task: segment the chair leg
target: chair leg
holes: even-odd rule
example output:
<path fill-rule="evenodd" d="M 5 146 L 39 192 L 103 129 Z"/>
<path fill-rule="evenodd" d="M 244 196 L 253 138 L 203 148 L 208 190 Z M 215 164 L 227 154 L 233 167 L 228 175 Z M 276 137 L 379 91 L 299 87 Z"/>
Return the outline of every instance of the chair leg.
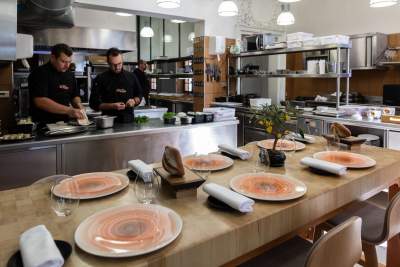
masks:
<path fill-rule="evenodd" d="M 362 249 L 364 253 L 365 258 L 365 262 L 364 267 L 377 267 L 379 266 L 378 263 L 377 255 L 375 245 L 362 242 Z"/>
<path fill-rule="evenodd" d="M 317 241 L 323 234 L 324 229 L 322 228 L 324 228 L 321 224 L 316 226 L 315 225 L 313 239 L 313 243 Z"/>

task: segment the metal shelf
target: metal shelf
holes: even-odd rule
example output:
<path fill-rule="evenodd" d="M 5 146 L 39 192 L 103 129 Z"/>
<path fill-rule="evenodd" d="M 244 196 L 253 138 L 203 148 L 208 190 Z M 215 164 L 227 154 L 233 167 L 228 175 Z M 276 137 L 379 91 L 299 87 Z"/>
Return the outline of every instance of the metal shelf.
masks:
<path fill-rule="evenodd" d="M 260 51 L 248 52 L 241 53 L 238 55 L 233 55 L 233 57 L 243 57 L 262 56 L 284 54 L 297 53 L 314 51 L 325 50 L 347 49 L 351 49 L 351 45 L 324 45 L 322 46 L 312 46 L 297 48 L 272 49 Z"/>
<path fill-rule="evenodd" d="M 345 73 L 339 74 L 333 73 L 330 73 L 326 74 L 247 74 L 231 75 L 228 77 L 233 78 L 264 78 L 262 77 L 269 78 L 346 78 L 351 77 L 351 73 Z"/>
<path fill-rule="evenodd" d="M 154 78 L 160 78 L 171 79 L 188 78 L 193 78 L 193 73 L 181 73 L 179 74 L 148 74 L 149 77 Z"/>

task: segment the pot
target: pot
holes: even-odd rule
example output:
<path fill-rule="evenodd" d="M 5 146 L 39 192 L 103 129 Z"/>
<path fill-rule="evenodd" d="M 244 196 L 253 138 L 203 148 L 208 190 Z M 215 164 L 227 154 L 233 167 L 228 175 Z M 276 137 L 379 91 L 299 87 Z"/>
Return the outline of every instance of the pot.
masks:
<path fill-rule="evenodd" d="M 270 167 L 281 167 L 285 165 L 286 156 L 285 156 L 284 152 L 275 150 L 268 149 L 268 155 L 269 159 Z"/>
<path fill-rule="evenodd" d="M 181 117 L 180 120 L 181 120 L 181 124 L 192 124 L 192 121 L 193 117 L 189 116 L 184 116 L 186 117 Z"/>
<path fill-rule="evenodd" d="M 113 127 L 114 123 L 115 116 L 97 116 L 99 117 L 94 117 L 96 124 L 97 127 L 101 129 L 104 129 Z"/>

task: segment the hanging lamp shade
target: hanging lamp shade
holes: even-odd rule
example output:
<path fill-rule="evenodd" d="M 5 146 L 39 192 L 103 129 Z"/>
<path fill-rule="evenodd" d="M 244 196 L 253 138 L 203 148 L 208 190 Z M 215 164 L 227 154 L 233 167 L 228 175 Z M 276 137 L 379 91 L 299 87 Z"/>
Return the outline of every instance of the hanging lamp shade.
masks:
<path fill-rule="evenodd" d="M 194 42 L 195 34 L 196 33 L 192 32 L 188 35 L 188 39 L 190 42 Z"/>
<path fill-rule="evenodd" d="M 370 0 L 370 7 L 375 8 L 384 7 L 393 6 L 393 5 L 397 4 L 398 0 Z"/>
<path fill-rule="evenodd" d="M 237 16 L 238 14 L 238 8 L 234 1 L 224 1 L 219 5 L 218 10 L 219 17 L 220 16 L 228 16 L 226 17 L 233 16 Z"/>
<path fill-rule="evenodd" d="M 142 37 L 149 38 L 154 36 L 154 32 L 152 28 L 148 26 L 146 26 L 142 28 L 140 32 L 140 36 Z"/>
<path fill-rule="evenodd" d="M 182 1 L 178 0 L 157 0 L 156 2 L 159 7 L 170 9 L 175 8 L 179 8 L 180 6 L 180 2 Z"/>
<path fill-rule="evenodd" d="M 277 19 L 277 24 L 281 26 L 286 26 L 291 25 L 295 23 L 295 19 L 294 15 L 290 12 L 290 8 L 289 4 L 282 4 L 282 11 L 279 15 Z"/>

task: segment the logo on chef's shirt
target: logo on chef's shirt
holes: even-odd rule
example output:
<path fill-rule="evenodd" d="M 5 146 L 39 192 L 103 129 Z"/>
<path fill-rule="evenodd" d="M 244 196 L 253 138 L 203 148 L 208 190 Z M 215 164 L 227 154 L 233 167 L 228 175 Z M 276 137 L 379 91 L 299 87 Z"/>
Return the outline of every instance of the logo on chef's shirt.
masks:
<path fill-rule="evenodd" d="M 61 84 L 60 86 L 59 84 L 59 89 L 66 91 L 70 89 L 67 85 Z"/>
<path fill-rule="evenodd" d="M 125 94 L 127 93 L 127 90 L 125 89 L 116 89 L 116 93 Z"/>

